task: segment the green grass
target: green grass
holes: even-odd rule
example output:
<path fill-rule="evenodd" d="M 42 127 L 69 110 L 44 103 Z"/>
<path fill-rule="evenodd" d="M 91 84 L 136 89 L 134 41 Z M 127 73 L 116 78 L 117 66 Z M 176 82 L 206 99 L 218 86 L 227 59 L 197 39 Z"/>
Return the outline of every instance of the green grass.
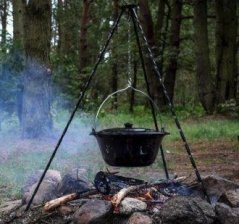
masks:
<path fill-rule="evenodd" d="M 197 116 L 189 118 L 183 114 L 179 115 L 179 121 L 187 139 L 191 141 L 204 140 L 227 139 L 236 139 L 239 134 L 239 119 L 227 119 L 225 118 L 221 119 L 213 117 L 198 117 Z M 133 123 L 135 127 L 141 127 L 154 128 L 154 124 L 151 116 L 148 112 L 140 114 L 117 114 L 108 114 L 104 116 L 100 119 L 100 122 L 103 127 L 123 127 L 124 123 L 129 122 Z M 162 126 L 171 134 L 166 138 L 170 141 L 180 140 L 181 139 L 177 128 L 173 119 L 168 115 L 164 114 L 160 116 L 162 121 Z M 158 122 L 160 119 L 158 116 Z"/>
<path fill-rule="evenodd" d="M 43 140 L 22 140 L 14 138 L 15 134 L 11 134 L 11 130 L 17 131 L 15 120 L 13 119 L 2 125 L 3 129 L 0 136 L 0 147 L 1 155 L 6 151 L 9 155 L 7 159 L 0 163 L 0 198 L 3 198 L 1 191 L 1 186 L 7 186 L 4 197 L 20 198 L 20 190 L 26 180 L 27 176 L 37 169 L 43 169 L 48 161 L 57 140 L 56 138 L 54 143 Z M 107 167 L 101 157 L 98 146 L 93 137 L 91 141 L 80 144 L 76 140 L 86 138 L 93 124 L 94 116 L 89 116 L 85 114 L 78 114 L 70 127 L 68 134 L 74 136 L 76 139 L 69 139 L 62 144 L 50 168 L 60 170 L 63 174 L 72 168 L 79 166 L 86 166 L 88 169 L 88 177 L 92 180 L 96 172 Z M 189 112 L 178 110 L 179 119 L 186 136 L 189 142 L 206 141 L 215 141 L 219 139 L 229 140 L 236 139 L 239 134 L 239 121 L 236 119 L 230 119 L 218 117 L 208 117 L 202 116 L 201 111 L 189 116 Z M 154 128 L 152 117 L 149 111 L 137 107 L 134 114 L 124 112 L 118 113 L 109 113 L 104 111 L 100 114 L 98 124 L 98 130 L 104 128 L 123 127 L 125 122 L 132 122 L 135 127 L 141 127 Z M 167 149 L 167 143 L 180 140 L 180 136 L 173 119 L 169 114 L 163 113 L 160 115 L 163 125 L 171 135 L 165 137 L 164 141 Z M 56 113 L 55 120 L 55 129 L 59 135 L 65 126 L 69 113 L 64 112 Z M 132 169 L 140 177 L 151 170 L 158 170 L 162 168 L 161 160 L 158 159 L 151 167 Z M 122 173 L 129 173 L 129 169 L 122 169 Z M 88 128 L 86 133 L 81 132 L 84 128 Z"/>
<path fill-rule="evenodd" d="M 182 127 L 185 133 L 186 137 L 192 141 L 205 140 L 207 141 L 219 139 L 236 139 L 239 134 L 239 121 L 235 120 L 208 120 L 206 121 L 200 121 L 192 123 L 182 122 Z M 169 137 L 169 139 L 173 141 L 176 140 L 180 140 L 180 137 L 178 133 L 176 128 L 171 126 L 172 127 L 168 127 L 172 130 L 171 133 L 173 133 Z"/>
<path fill-rule="evenodd" d="M 23 184 L 25 181 L 27 176 L 32 172 L 37 169 L 43 168 L 42 167 L 44 162 L 48 159 L 49 155 L 45 153 L 36 151 L 37 152 L 32 152 L 27 153 L 23 153 L 14 157 L 11 158 L 2 164 L 0 166 L 0 186 L 2 185 L 6 185 L 7 182 L 8 190 L 8 195 L 7 196 L 15 195 L 19 193 Z"/>

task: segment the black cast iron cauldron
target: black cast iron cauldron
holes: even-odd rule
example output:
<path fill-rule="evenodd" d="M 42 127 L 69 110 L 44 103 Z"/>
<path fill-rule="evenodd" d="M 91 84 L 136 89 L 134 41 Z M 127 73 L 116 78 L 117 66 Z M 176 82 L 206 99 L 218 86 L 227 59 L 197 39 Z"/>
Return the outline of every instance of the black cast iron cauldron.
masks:
<path fill-rule="evenodd" d="M 162 131 L 156 131 L 151 129 L 139 128 L 133 128 L 133 125 L 129 123 L 126 123 L 124 128 L 114 128 L 102 130 L 97 132 L 93 129 L 91 134 L 95 136 L 98 142 L 104 161 L 108 164 L 112 166 L 123 166 L 128 167 L 147 166 L 152 164 L 155 160 L 163 137 L 169 133 Z"/>

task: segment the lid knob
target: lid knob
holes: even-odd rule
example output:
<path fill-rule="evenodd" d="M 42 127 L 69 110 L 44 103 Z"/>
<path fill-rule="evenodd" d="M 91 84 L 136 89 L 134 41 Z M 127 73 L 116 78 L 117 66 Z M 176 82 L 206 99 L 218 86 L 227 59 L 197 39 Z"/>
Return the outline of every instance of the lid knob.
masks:
<path fill-rule="evenodd" d="M 125 128 L 129 128 L 128 129 L 133 127 L 133 124 L 127 122 L 127 123 L 124 124 Z"/>

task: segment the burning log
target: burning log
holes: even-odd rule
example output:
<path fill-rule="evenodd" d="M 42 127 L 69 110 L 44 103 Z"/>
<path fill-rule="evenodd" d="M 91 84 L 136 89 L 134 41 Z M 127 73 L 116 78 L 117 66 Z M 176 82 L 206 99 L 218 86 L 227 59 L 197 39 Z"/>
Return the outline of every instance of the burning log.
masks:
<path fill-rule="evenodd" d="M 136 186 L 132 186 L 130 187 L 121 189 L 118 193 L 114 195 L 111 201 L 114 206 L 117 207 L 118 207 L 118 206 L 123 199 L 127 196 L 127 194 L 137 189 L 137 187 Z"/>
<path fill-rule="evenodd" d="M 121 202 L 129 193 L 131 197 L 138 198 L 143 201 L 150 202 L 150 201 L 159 202 L 167 200 L 167 199 L 176 195 L 189 195 L 194 191 L 188 186 L 184 185 L 180 182 L 185 179 L 184 177 L 180 178 L 170 181 L 169 180 L 152 183 L 148 183 L 141 180 L 115 175 L 115 173 L 105 172 L 100 171 L 96 174 L 94 182 L 96 189 L 88 190 L 81 192 L 69 194 L 59 198 L 50 201 L 45 204 L 44 209 L 47 212 L 52 210 L 68 202 L 85 197 L 96 194 L 101 193 L 102 198 L 111 202 L 116 209 Z"/>
<path fill-rule="evenodd" d="M 172 180 L 174 181 L 164 181 L 156 183 L 152 183 L 150 184 L 146 183 L 135 186 L 131 186 L 126 188 L 121 189 L 119 192 L 114 195 L 111 201 L 114 206 L 117 207 L 126 196 L 130 194 L 134 196 L 143 201 L 152 201 L 156 202 L 157 201 L 161 203 L 162 201 L 164 202 L 170 198 L 179 195 L 189 196 L 195 192 L 193 187 L 184 185 L 180 183 L 184 178 L 180 178 L 178 181 Z"/>
<path fill-rule="evenodd" d="M 127 188 L 131 186 L 135 186 L 146 183 L 142 180 L 131 178 L 124 177 L 119 175 L 115 175 L 115 173 L 101 171 L 97 173 L 94 180 L 94 184 L 96 188 L 100 193 L 105 194 L 114 194 L 122 189 Z"/>
<path fill-rule="evenodd" d="M 146 194 L 144 195 L 146 199 L 153 200 L 153 198 L 150 191 L 146 192 L 148 193 L 144 193 Z"/>
<path fill-rule="evenodd" d="M 47 212 L 48 212 L 62 205 L 66 204 L 66 203 L 80 198 L 85 197 L 99 193 L 98 192 L 98 191 L 94 189 L 91 190 L 82 192 L 74 193 L 63 196 L 59 198 L 54 199 L 48 202 L 44 205 L 44 211 Z"/>
<path fill-rule="evenodd" d="M 118 207 L 122 200 L 130 193 L 135 192 L 133 191 L 138 191 L 146 187 L 150 187 L 151 186 L 146 183 L 144 184 L 143 184 L 135 186 L 129 186 L 131 187 L 121 189 L 119 192 L 114 195 L 111 201 L 114 206 L 117 207 Z"/>

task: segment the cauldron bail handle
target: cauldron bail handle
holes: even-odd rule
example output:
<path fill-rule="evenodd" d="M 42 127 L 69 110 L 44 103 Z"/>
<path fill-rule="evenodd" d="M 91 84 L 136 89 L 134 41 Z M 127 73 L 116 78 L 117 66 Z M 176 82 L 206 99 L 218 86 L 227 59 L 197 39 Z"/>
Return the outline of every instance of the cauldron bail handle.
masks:
<path fill-rule="evenodd" d="M 159 109 L 157 105 L 156 105 L 154 101 L 149 95 L 142 91 L 133 87 L 129 82 L 128 84 L 125 88 L 121 89 L 118 90 L 110 94 L 105 98 L 101 104 L 98 109 L 94 120 L 94 124 L 92 130 L 93 134 L 96 130 L 96 125 L 99 114 L 104 104 L 113 96 L 118 93 L 121 93 L 128 90 L 129 89 L 131 89 L 141 94 L 147 98 L 148 98 L 149 101 L 152 102 L 153 105 L 156 111 L 159 111 Z M 161 128 L 163 129 L 162 123 L 162 119 L 161 116 L 159 116 Z"/>

